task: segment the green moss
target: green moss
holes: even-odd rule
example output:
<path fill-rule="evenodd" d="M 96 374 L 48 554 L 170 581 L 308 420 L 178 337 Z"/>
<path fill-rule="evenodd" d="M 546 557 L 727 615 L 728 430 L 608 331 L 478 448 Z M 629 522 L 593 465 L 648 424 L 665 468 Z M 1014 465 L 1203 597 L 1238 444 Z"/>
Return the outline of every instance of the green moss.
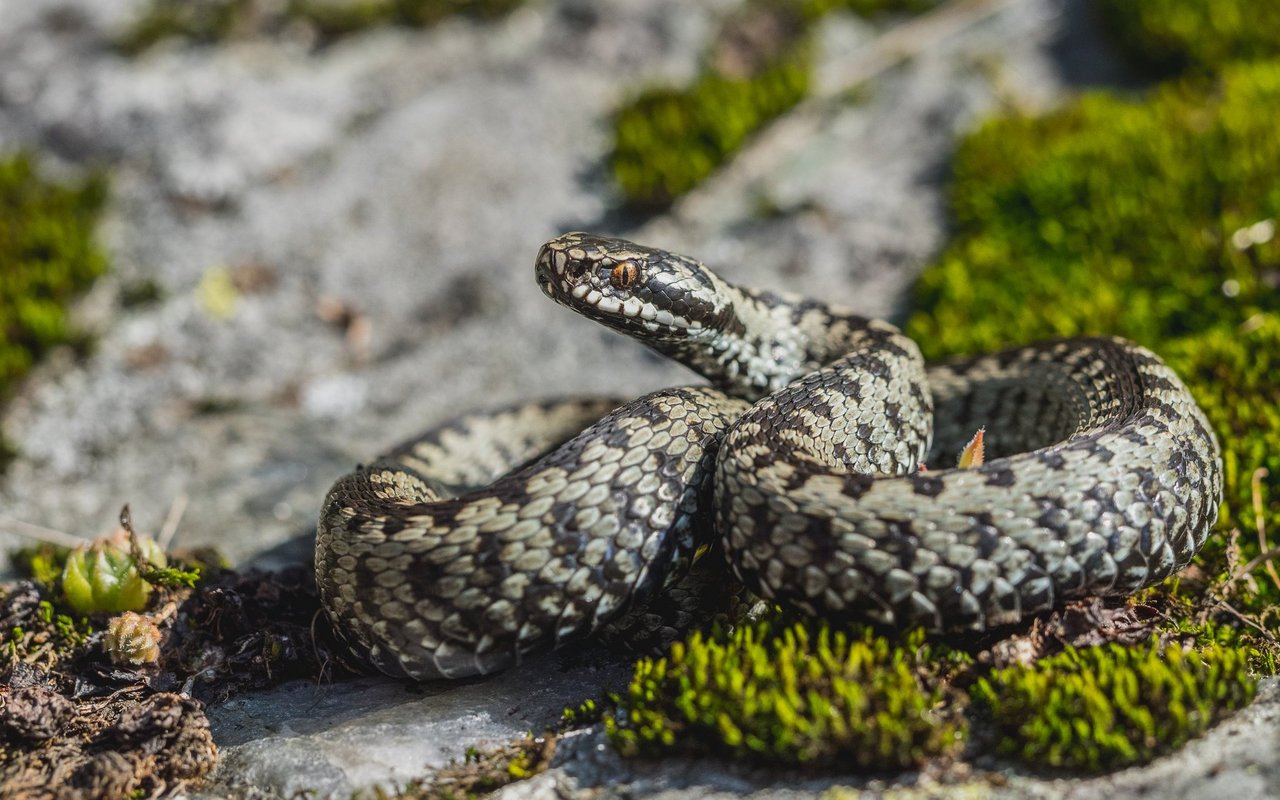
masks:
<path fill-rule="evenodd" d="M 1250 0 L 1094 0 L 1106 29 L 1136 62 L 1158 74 L 1170 75 L 1187 70 L 1212 72 L 1235 60 L 1250 60 L 1280 56 L 1280 4 Z"/>
<path fill-rule="evenodd" d="M 714 753 L 784 763 L 824 763 L 868 769 L 907 768 L 935 755 L 954 752 L 963 742 L 966 728 L 954 705 L 947 707 L 948 689 L 938 666 L 939 654 L 923 644 L 923 636 L 915 633 L 896 643 L 870 633 L 852 635 L 822 627 L 763 623 L 739 628 L 731 636 L 694 634 L 686 643 L 677 643 L 666 658 L 640 660 L 617 713 L 605 719 L 609 738 L 626 755 L 654 755 L 674 750 Z"/>
<path fill-rule="evenodd" d="M 44 352 L 73 338 L 64 309 L 68 302 L 106 269 L 106 259 L 93 241 L 93 231 L 106 194 L 105 180 L 96 176 L 76 185 L 58 185 L 38 176 L 28 155 L 0 157 L 0 397 L 8 393 Z"/>
<path fill-rule="evenodd" d="M 1280 185 L 1273 167 L 1280 155 L 1280 130 L 1263 110 L 1280 101 L 1280 64 L 1228 70 L 1216 91 L 1185 83 L 1162 89 L 1148 102 L 1130 102 L 1095 93 L 1059 112 L 1040 118 L 1005 118 L 991 122 L 961 144 L 955 163 L 952 204 L 956 235 L 938 264 L 921 277 L 917 294 L 918 311 L 908 328 L 933 356 L 979 350 L 1040 337 L 1095 332 L 1117 333 L 1149 344 L 1242 321 L 1256 313 L 1280 309 L 1274 285 L 1280 265 L 1280 240 L 1239 249 L 1237 231 L 1280 215 Z"/>
<path fill-rule="evenodd" d="M 0 631 L 0 675 L 19 663 L 32 665 L 45 669 L 89 650 L 94 629 L 87 619 L 58 613 L 53 604 L 45 597 L 49 589 L 29 583 L 8 586 L 0 591 L 0 608 L 5 609 L 6 629 Z"/>
<path fill-rule="evenodd" d="M 290 0 L 273 8 L 258 0 L 153 0 L 152 4 L 131 28 L 117 40 L 117 46 L 127 53 L 138 53 L 167 38 L 178 37 L 198 43 L 213 43 L 238 36 L 279 33 L 291 26 L 301 25 L 309 28 L 324 42 L 371 27 L 392 24 L 413 27 L 429 27 L 450 16 L 459 15 L 479 19 L 492 19 L 507 14 L 522 4 L 524 0 Z"/>
<path fill-rule="evenodd" d="M 1165 624 L 1161 626 L 1162 634 L 1166 639 L 1199 649 L 1212 648 L 1234 649 L 1247 655 L 1247 669 L 1254 675 L 1269 676 L 1280 674 L 1280 643 L 1269 632 L 1250 626 L 1238 626 L 1238 620 L 1217 621 L 1203 618 L 1195 607 L 1196 598 L 1179 593 L 1179 580 L 1175 578 L 1164 585 L 1147 589 L 1137 601 L 1162 607 L 1166 616 Z"/>
<path fill-rule="evenodd" d="M 563 710 L 561 718 L 561 728 L 585 727 L 601 720 L 607 704 L 592 699 L 588 699 L 573 707 L 567 707 Z"/>
<path fill-rule="evenodd" d="M 731 156 L 758 130 L 797 104 L 810 90 L 811 56 L 808 32 L 815 20 L 832 11 L 843 10 L 869 17 L 889 13 L 917 13 L 936 6 L 939 0 L 805 0 L 799 4 L 782 0 L 756 0 L 726 26 L 714 51 L 727 49 L 726 39 L 756 40 L 748 46 L 737 42 L 733 69 L 717 65 L 714 57 L 693 84 L 683 89 L 660 87 L 643 90 L 622 106 L 614 118 L 614 143 L 608 166 L 626 204 L 636 208 L 661 209 L 703 181 Z M 731 34 L 742 28 L 773 30 L 773 36 Z M 742 23 L 745 18 L 767 18 L 769 22 Z"/>
<path fill-rule="evenodd" d="M 154 566 L 150 565 L 142 571 L 142 577 L 148 582 L 155 585 L 172 588 L 185 587 L 194 587 L 201 577 L 201 570 L 197 565 L 186 569 L 174 566 Z"/>
<path fill-rule="evenodd" d="M 71 548 L 58 546 L 47 543 L 37 543 L 27 547 L 20 548 L 10 553 L 10 562 L 13 568 L 19 575 L 51 588 L 60 580 L 67 558 L 71 552 Z"/>
<path fill-rule="evenodd" d="M 611 171 L 627 202 L 633 206 L 661 208 L 705 179 L 762 126 L 795 105 L 808 91 L 810 70 L 806 47 L 798 46 L 751 78 L 733 78 L 713 73 L 704 74 L 687 90 L 656 88 L 642 92 L 618 112 L 615 121 L 615 140 L 610 162 Z"/>
<path fill-rule="evenodd" d="M 1224 468 L 1224 500 L 1219 530 L 1240 532 L 1237 561 L 1249 561 L 1262 551 L 1260 532 L 1270 533 L 1269 548 L 1280 543 L 1280 435 L 1280 315 L 1270 311 L 1250 318 L 1240 325 L 1222 324 L 1196 335 L 1175 339 L 1159 347 L 1168 361 L 1185 379 L 1216 430 L 1222 445 Z M 1233 603 L 1242 611 L 1275 616 L 1275 606 L 1280 603 L 1280 587 L 1260 563 L 1249 580 L 1234 587 Z M 1224 535 L 1212 538 L 1198 559 L 1215 575 L 1224 575 L 1233 568 L 1228 559 L 1229 538 Z M 1272 629 L 1280 629 L 1280 617 L 1269 620 Z"/>
<path fill-rule="evenodd" d="M 1211 647 L 1205 650 L 1185 652 L 1175 646 L 1162 648 L 1155 641 L 1144 647 L 1107 646 L 1068 650 L 1031 667 L 1014 667 L 995 671 L 972 688 L 974 703 L 988 714 L 1000 735 L 999 750 L 1039 766 L 1094 771 L 1144 762 L 1197 736 L 1226 713 L 1250 702 L 1257 686 L 1246 670 L 1246 654 L 1239 649 Z"/>

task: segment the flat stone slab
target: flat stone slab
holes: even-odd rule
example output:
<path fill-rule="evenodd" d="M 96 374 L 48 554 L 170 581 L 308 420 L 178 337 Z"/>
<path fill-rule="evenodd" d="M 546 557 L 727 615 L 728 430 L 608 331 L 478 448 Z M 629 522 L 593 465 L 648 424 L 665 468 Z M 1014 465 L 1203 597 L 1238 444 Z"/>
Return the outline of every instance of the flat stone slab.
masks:
<path fill-rule="evenodd" d="M 375 785 L 393 787 L 465 757 L 468 748 L 484 749 L 499 746 L 532 732 L 538 734 L 558 724 L 565 708 L 625 687 L 631 672 L 626 660 L 591 646 L 534 658 L 499 676 L 460 683 L 409 684 L 378 677 L 320 685 L 303 681 L 235 698 L 208 710 L 213 734 L 222 751 L 218 768 L 202 796 L 234 795 L 252 789 L 286 798 L 311 790 L 323 797 L 347 797 L 355 790 Z"/>

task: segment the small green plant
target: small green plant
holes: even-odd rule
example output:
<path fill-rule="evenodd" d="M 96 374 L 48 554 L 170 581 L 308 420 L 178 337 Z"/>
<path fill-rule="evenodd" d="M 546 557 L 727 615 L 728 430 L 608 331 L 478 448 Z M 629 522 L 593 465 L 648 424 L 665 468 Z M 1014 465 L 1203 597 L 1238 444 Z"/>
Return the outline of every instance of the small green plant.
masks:
<path fill-rule="evenodd" d="M 150 618 L 131 612 L 126 612 L 110 619 L 103 640 L 103 648 L 113 663 L 120 665 L 137 666 L 155 662 L 159 659 L 161 634 L 157 626 Z"/>
<path fill-rule="evenodd" d="M 33 613 L 19 614 L 21 622 L 0 633 L 0 665 L 18 663 L 32 664 L 46 669 L 87 648 L 94 628 L 84 617 L 78 619 L 58 612 L 49 600 L 37 599 Z M 38 598 L 43 598 L 48 590 L 32 584 L 15 584 L 0 591 L 0 607 L 12 608 L 27 607 L 31 594 Z M 20 605 L 10 605 L 16 598 Z"/>
<path fill-rule="evenodd" d="M 1114 645 L 1068 650 L 1031 666 L 1000 669 L 975 684 L 971 692 L 976 707 L 986 713 L 1000 735 L 999 750 L 1035 765 L 1065 769 L 1099 771 L 1144 762 L 1195 737 L 1228 712 L 1246 705 L 1254 696 L 1256 683 L 1246 670 L 1247 652 L 1236 648 L 1216 646 L 1185 652 L 1175 645 L 1166 647 L 1153 640 L 1148 646 L 1130 647 Z"/>
<path fill-rule="evenodd" d="M 821 763 L 868 769 L 908 768 L 931 756 L 954 752 L 963 742 L 966 728 L 954 705 L 944 705 L 949 693 L 937 666 L 940 654 L 925 646 L 921 633 L 912 634 L 897 643 L 868 632 L 854 634 L 801 624 L 786 626 L 769 622 L 741 627 L 728 636 L 695 634 L 686 642 L 675 644 L 668 657 L 641 660 L 615 714 L 606 717 L 606 729 L 613 744 L 626 755 L 655 755 L 671 750 L 700 751 L 793 764 Z"/>
<path fill-rule="evenodd" d="M 62 591 L 67 604 L 79 614 L 104 612 L 117 613 L 145 609 L 154 587 L 142 574 L 148 569 L 168 566 L 165 556 L 153 539 L 137 537 L 142 558 L 140 563 L 132 552 L 128 538 L 116 536 L 100 539 L 90 545 L 77 548 L 67 556 L 61 577 Z"/>

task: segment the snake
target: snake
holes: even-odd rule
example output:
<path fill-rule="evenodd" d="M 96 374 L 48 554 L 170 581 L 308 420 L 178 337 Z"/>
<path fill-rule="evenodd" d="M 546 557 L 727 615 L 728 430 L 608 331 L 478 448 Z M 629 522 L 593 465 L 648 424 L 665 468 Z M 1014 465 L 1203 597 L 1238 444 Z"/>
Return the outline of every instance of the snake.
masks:
<path fill-rule="evenodd" d="M 634 625 L 713 558 L 723 565 L 712 582 L 735 580 L 763 600 L 812 618 L 939 630 L 988 630 L 1054 608 L 1075 597 L 1130 595 L 1187 565 L 1215 524 L 1222 495 L 1222 463 L 1216 435 L 1181 379 L 1150 350 L 1118 337 L 1080 336 L 926 365 L 918 345 L 893 325 L 820 300 L 737 286 L 692 257 L 609 237 L 575 231 L 546 242 L 535 260 L 536 283 L 548 297 L 693 369 L 706 383 L 663 389 L 635 398 L 568 398 L 463 415 L 389 451 L 337 480 L 324 500 L 317 529 L 315 568 L 318 590 L 329 621 L 356 656 L 386 674 L 416 680 L 455 679 L 503 671 L 528 655 Z M 979 465 L 959 466 L 956 455 L 978 428 L 986 428 L 986 454 Z"/>

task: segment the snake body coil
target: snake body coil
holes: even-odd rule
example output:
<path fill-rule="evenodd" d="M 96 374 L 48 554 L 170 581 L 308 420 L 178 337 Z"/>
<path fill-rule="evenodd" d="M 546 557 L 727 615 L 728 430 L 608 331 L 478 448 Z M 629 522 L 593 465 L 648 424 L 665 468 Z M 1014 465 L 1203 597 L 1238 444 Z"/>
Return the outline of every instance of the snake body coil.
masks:
<path fill-rule="evenodd" d="M 1126 594 L 1166 577 L 1190 559 L 1216 521 L 1222 468 L 1215 436 L 1179 378 L 1151 352 L 1119 339 L 1085 338 L 1046 343 L 926 368 L 914 343 L 891 326 L 822 303 L 734 287 L 691 258 L 604 237 L 570 233 L 545 244 L 535 265 L 539 286 L 553 298 L 701 372 L 715 387 L 670 388 L 622 405 L 617 400 L 569 401 L 468 417 L 443 426 L 337 481 L 326 499 L 318 528 L 316 566 L 321 596 L 332 621 L 358 653 L 389 674 L 425 679 L 483 674 L 509 666 L 523 655 L 597 631 L 650 600 L 686 572 L 698 552 L 718 542 L 734 574 L 752 591 L 815 616 L 945 628 L 991 627 L 1084 595 Z M 974 469 L 941 468 L 982 425 L 990 431 L 987 462 Z"/>

